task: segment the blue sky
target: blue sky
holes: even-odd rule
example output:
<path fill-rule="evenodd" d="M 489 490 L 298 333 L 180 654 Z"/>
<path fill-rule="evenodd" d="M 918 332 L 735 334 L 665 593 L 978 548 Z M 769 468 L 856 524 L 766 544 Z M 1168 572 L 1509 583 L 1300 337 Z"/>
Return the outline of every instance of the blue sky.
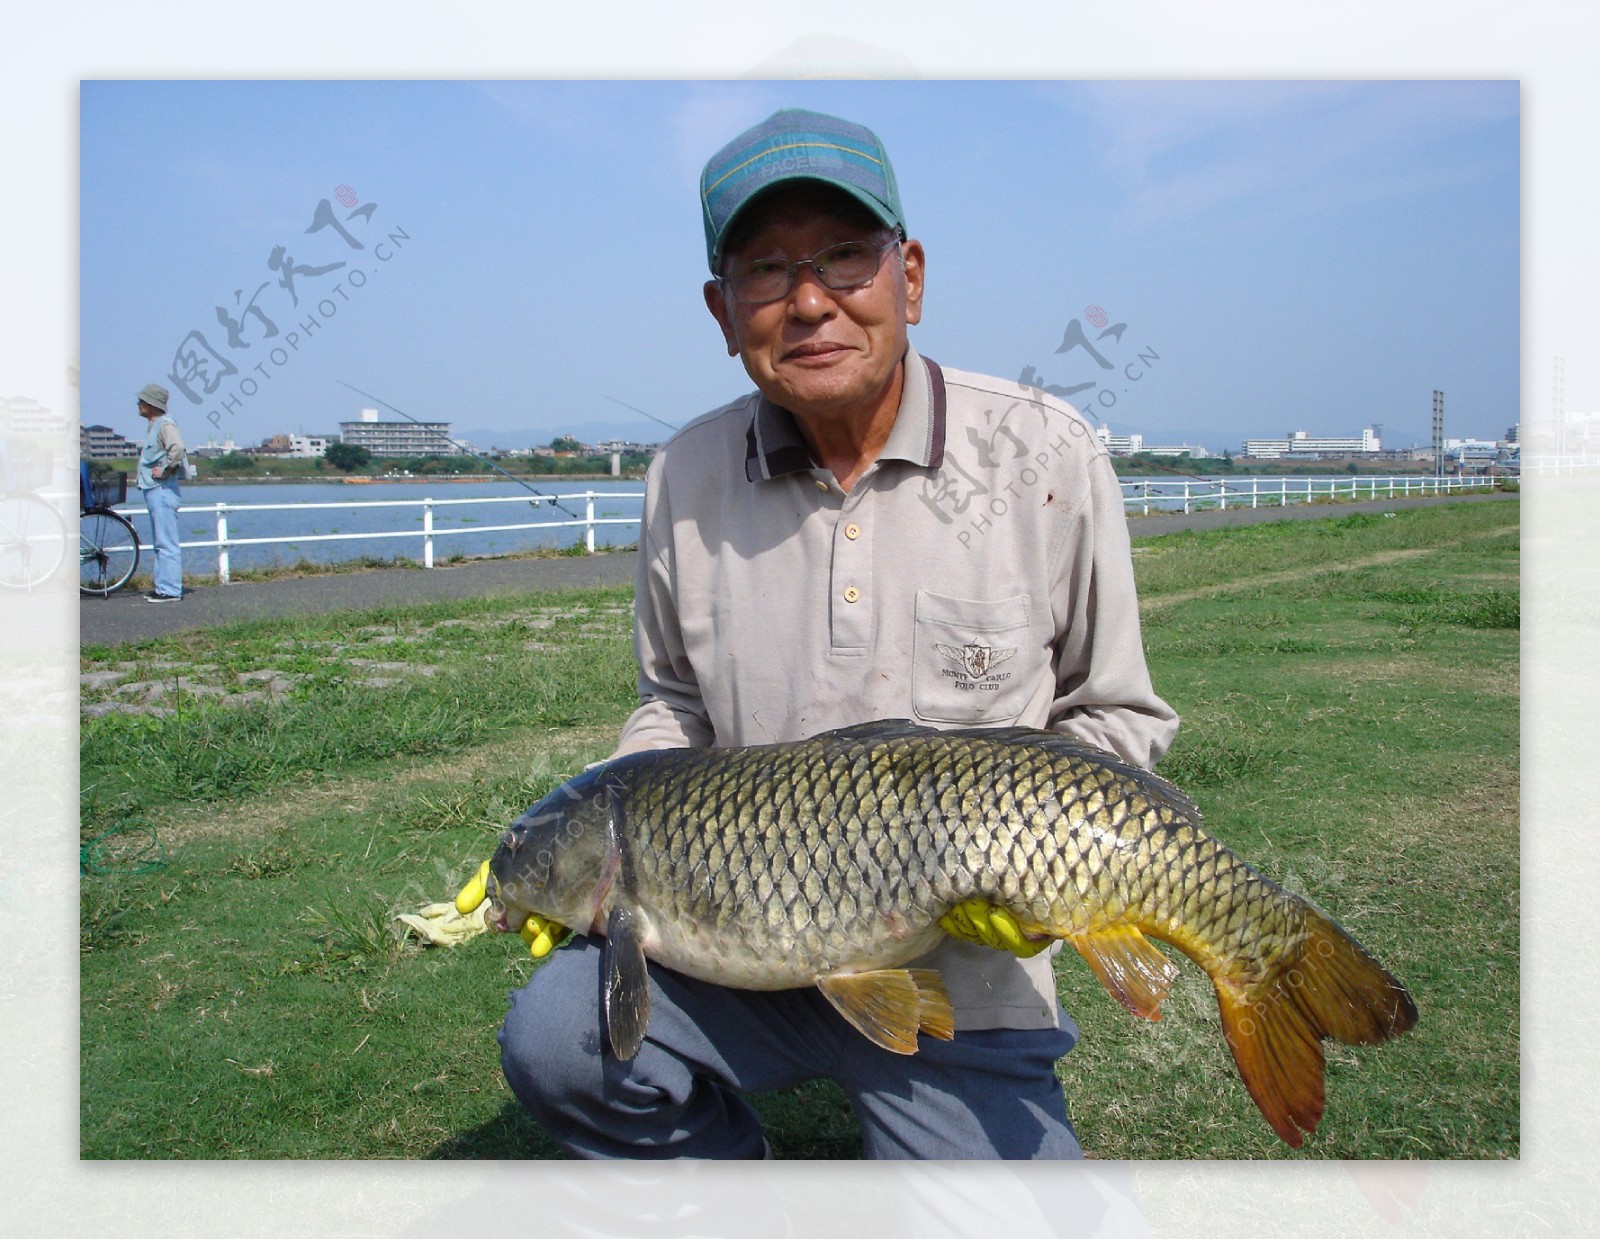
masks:
<path fill-rule="evenodd" d="M 173 406 L 191 441 L 333 431 L 366 403 L 340 383 L 354 383 L 420 420 L 447 420 L 477 445 L 541 442 L 558 433 L 665 435 L 624 403 L 678 425 L 750 387 L 703 306 L 704 255 L 696 188 L 701 163 L 730 136 L 782 106 L 812 107 L 865 122 L 882 136 L 896 165 L 910 229 L 928 248 L 928 297 L 912 342 L 941 363 L 1017 379 L 1026 367 L 1118 432 L 1237 451 L 1243 438 L 1297 430 L 1346 435 L 1378 422 L 1390 446 L 1429 441 L 1431 390 L 1446 391 L 1448 434 L 1497 438 L 1519 417 L 1519 85 L 1514 81 L 995 82 L 735 81 L 88 81 L 81 85 L 81 419 L 137 432 L 133 392 L 170 371 L 181 347 L 211 357 Z M 1080 348 L 1057 352 L 1075 318 L 1094 343 L 1099 312 L 1124 330 L 1098 341 L 1108 371 Z M 324 199 L 358 251 L 331 224 L 307 234 Z M 218 306 L 240 324 L 231 346 Z M 297 306 L 279 279 L 291 265 Z"/>

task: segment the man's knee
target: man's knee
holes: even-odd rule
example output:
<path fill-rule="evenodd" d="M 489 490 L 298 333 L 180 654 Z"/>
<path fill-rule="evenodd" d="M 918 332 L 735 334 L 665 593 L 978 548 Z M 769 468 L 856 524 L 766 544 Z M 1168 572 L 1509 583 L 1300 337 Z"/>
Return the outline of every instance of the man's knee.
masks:
<path fill-rule="evenodd" d="M 498 1036 L 504 1073 L 513 1093 L 538 1118 L 583 1107 L 585 1100 L 597 1100 L 602 1087 L 601 1043 L 595 965 L 585 958 L 599 953 L 570 947 L 556 954 L 520 989 L 511 993 L 509 1010 Z"/>

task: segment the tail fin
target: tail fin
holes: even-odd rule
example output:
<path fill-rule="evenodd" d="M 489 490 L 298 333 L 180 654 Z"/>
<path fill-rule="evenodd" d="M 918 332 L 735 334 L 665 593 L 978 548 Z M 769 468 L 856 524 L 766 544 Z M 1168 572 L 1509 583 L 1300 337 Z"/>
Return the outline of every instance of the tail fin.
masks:
<path fill-rule="evenodd" d="M 1215 978 L 1225 1036 L 1247 1090 L 1274 1131 L 1289 1145 L 1298 1149 L 1305 1133 L 1314 1132 L 1324 1110 L 1324 1061 L 1319 1040 L 1329 1037 L 1349 1044 L 1374 1044 L 1397 1036 L 1414 1026 L 1419 1014 L 1409 994 L 1371 955 L 1329 918 L 1314 909 L 1308 909 L 1307 941 L 1301 958 L 1267 982 L 1248 988 Z"/>

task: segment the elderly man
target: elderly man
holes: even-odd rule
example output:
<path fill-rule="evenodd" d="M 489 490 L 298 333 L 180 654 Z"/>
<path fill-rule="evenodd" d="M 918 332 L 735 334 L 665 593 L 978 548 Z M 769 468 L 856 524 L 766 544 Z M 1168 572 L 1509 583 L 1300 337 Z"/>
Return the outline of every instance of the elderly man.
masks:
<path fill-rule="evenodd" d="M 1167 749 L 1178 721 L 1152 689 L 1144 662 L 1123 505 L 1108 457 L 1080 416 L 1040 391 L 939 366 L 910 348 L 906 329 L 922 316 L 924 246 L 907 236 L 895 177 L 880 141 L 862 126 L 811 112 L 783 111 L 735 139 L 707 163 L 700 187 L 711 276 L 703 295 L 731 356 L 739 356 L 757 391 L 690 423 L 664 447 L 649 470 L 635 604 L 640 699 L 616 750 L 783 742 L 870 719 L 905 717 L 936 726 L 1021 725 L 1060 728 L 1148 767 Z M 517 992 L 500 1037 L 505 1073 L 517 1097 L 567 1150 L 590 1157 L 760 1157 L 768 1147 L 744 1094 L 826 1076 L 839 1082 L 859 1120 L 868 1157 L 1071 1157 L 1080 1154 L 1053 1065 L 1076 1041 L 1076 1027 L 1057 1002 L 1049 955 L 1022 941 L 1007 913 L 974 901 L 941 922 L 953 937 L 919 964 L 941 970 L 956 1012 L 954 1041 L 924 1040 L 916 1055 L 895 1055 L 868 1042 L 816 991 L 748 992 L 704 984 L 652 965 L 649 1037 L 629 1063 L 601 1051 L 599 950 L 585 927 Z M 535 919 L 523 932 L 541 956 L 562 930 Z"/>
<path fill-rule="evenodd" d="M 145 598 L 152 603 L 181 601 L 183 594 L 181 558 L 177 516 L 181 500 L 180 482 L 185 472 L 185 446 L 176 424 L 167 412 L 168 390 L 160 384 L 150 383 L 137 394 L 138 411 L 147 422 L 147 433 L 137 462 L 136 483 L 144 498 L 151 521 L 154 550 L 153 589 Z"/>

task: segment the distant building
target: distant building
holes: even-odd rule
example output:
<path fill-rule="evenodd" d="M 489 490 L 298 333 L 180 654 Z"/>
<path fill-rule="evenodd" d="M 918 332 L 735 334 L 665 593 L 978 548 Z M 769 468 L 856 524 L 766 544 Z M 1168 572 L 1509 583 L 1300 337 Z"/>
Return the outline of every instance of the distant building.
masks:
<path fill-rule="evenodd" d="M 83 459 L 92 460 L 119 459 L 137 456 L 141 447 L 106 426 L 96 424 L 80 428 L 80 454 Z"/>
<path fill-rule="evenodd" d="M 262 443 L 258 451 L 264 454 L 303 459 L 321 458 L 325 454 L 329 441 L 327 437 L 312 437 L 296 434 L 279 434 L 271 437 Z"/>
<path fill-rule="evenodd" d="M 1458 465 L 1464 469 L 1477 469 L 1493 464 L 1502 457 L 1501 446 L 1498 442 L 1472 439 L 1452 439 L 1445 442 L 1445 457 L 1447 461 Z"/>
<path fill-rule="evenodd" d="M 455 454 L 458 448 L 451 441 L 451 423 L 392 422 L 378 421 L 376 409 L 362 409 L 360 421 L 340 422 L 339 443 L 365 448 L 375 456 L 400 457 L 442 456 Z"/>
<path fill-rule="evenodd" d="M 1280 439 L 1247 439 L 1244 445 L 1244 456 L 1260 459 L 1273 459 L 1285 457 L 1308 459 L 1376 454 L 1382 450 L 1380 440 L 1371 427 L 1363 430 L 1360 437 L 1315 437 L 1304 431 L 1295 431 Z"/>
<path fill-rule="evenodd" d="M 1140 450 L 1144 455 L 1167 458 L 1188 457 L 1198 459 L 1211 457 L 1208 449 L 1201 445 L 1186 445 L 1148 446 Z"/>
<path fill-rule="evenodd" d="M 1142 451 L 1143 436 L 1138 433 L 1124 436 L 1114 435 L 1107 424 L 1102 424 L 1095 432 L 1096 437 L 1112 455 L 1131 455 Z"/>

